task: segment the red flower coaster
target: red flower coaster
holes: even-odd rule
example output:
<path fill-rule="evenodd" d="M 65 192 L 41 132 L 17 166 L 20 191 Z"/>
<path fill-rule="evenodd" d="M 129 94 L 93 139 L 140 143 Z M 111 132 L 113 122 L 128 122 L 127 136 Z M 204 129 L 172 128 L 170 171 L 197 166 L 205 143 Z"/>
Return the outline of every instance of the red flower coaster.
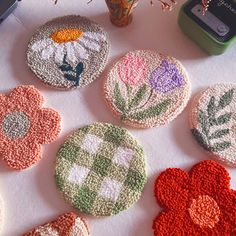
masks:
<path fill-rule="evenodd" d="M 31 166 L 41 159 L 41 155 L 40 144 L 44 144 L 52 142 L 60 133 L 60 115 L 54 110 L 46 108 L 42 108 L 42 106 L 44 99 L 37 89 L 32 86 L 20 86 L 16 88 L 7 96 L 0 94 L 0 156 L 8 165 L 10 167 L 17 170 L 21 170 Z"/>
<path fill-rule="evenodd" d="M 167 236 L 171 235 L 182 236 L 205 236 L 209 235 L 213 236 L 227 236 L 236 235 L 236 191 L 230 189 L 230 178 L 228 173 L 223 166 L 213 161 L 203 161 L 196 165 L 190 170 L 189 174 L 178 168 L 170 168 L 160 174 L 155 183 L 155 195 L 159 204 L 165 208 L 154 221 L 153 226 L 155 236 Z"/>
<path fill-rule="evenodd" d="M 23 234 L 23 236 L 89 236 L 89 233 L 88 228 L 86 224 L 83 219 L 77 216 L 76 214 L 72 213 L 67 213 L 62 215 L 57 219 L 56 220 L 38 227 L 27 233 Z"/>

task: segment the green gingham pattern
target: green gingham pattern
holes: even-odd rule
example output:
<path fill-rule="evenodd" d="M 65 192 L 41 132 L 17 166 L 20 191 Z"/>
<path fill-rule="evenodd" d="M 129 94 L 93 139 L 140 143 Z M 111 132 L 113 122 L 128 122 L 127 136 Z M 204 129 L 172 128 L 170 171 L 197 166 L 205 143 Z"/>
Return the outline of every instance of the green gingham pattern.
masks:
<path fill-rule="evenodd" d="M 145 167 L 145 159 L 143 150 L 136 140 L 131 136 L 127 130 L 110 124 L 97 123 L 84 127 L 78 130 L 66 140 L 60 149 L 57 155 L 56 168 L 55 176 L 58 189 L 62 192 L 66 200 L 72 204 L 76 208 L 82 212 L 97 216 L 107 216 L 116 214 L 132 205 L 139 199 L 147 179 Z"/>

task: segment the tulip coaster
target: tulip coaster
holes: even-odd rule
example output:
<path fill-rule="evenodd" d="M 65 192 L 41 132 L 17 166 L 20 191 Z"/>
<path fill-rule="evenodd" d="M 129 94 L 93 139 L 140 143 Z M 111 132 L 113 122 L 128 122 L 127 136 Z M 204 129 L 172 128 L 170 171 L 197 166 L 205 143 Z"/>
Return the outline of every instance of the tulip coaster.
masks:
<path fill-rule="evenodd" d="M 80 88 L 94 81 L 100 74 L 103 70 L 107 62 L 110 49 L 107 33 L 97 24 L 84 17 L 78 16 L 66 16 L 51 20 L 44 25 L 40 27 L 32 37 L 28 46 L 27 59 L 28 64 L 31 69 L 41 81 L 48 85 L 61 89 L 67 89 Z"/>
<path fill-rule="evenodd" d="M 108 216 L 116 214 L 128 208 L 138 200 L 142 192 L 147 179 L 145 167 L 145 159 L 142 147 L 138 143 L 125 129 L 109 124 L 96 123 L 79 129 L 67 139 L 60 149 L 57 156 L 55 177 L 58 189 L 62 192 L 66 200 L 76 208 L 82 212 L 96 216 Z"/>
<path fill-rule="evenodd" d="M 38 227 L 27 233 L 23 234 L 23 236 L 88 236 L 90 235 L 88 229 L 88 228 L 84 220 L 75 214 L 73 213 L 67 213 L 62 215 L 55 220 L 51 222 Z"/>
<path fill-rule="evenodd" d="M 119 117 L 120 120 L 128 125 L 140 128 L 145 128 L 163 125 L 169 122 L 182 112 L 189 99 L 190 93 L 190 81 L 181 63 L 172 57 L 163 55 L 153 51 L 141 50 L 139 51 L 133 51 L 128 53 L 115 64 L 110 70 L 106 78 L 104 86 L 104 92 L 106 101 L 109 107 L 115 116 Z"/>
<path fill-rule="evenodd" d="M 177 168 L 170 168 L 161 173 L 157 179 L 155 185 L 155 195 L 158 202 L 164 209 L 153 222 L 154 236 L 181 235 L 191 236 L 212 235 L 220 235 L 228 236 L 236 234 L 236 191 L 231 189 L 230 188 L 230 177 L 226 169 L 221 165 L 213 161 L 203 161 L 194 166 L 189 173 Z"/>
<path fill-rule="evenodd" d="M 200 93 L 194 98 L 190 112 L 190 124 L 192 133 L 195 138 L 199 144 L 201 146 L 208 152 L 210 156 L 217 159 L 226 164 L 236 167 L 236 85 L 232 84 L 217 84 L 206 89 Z"/>
<path fill-rule="evenodd" d="M 32 86 L 19 86 L 11 91 L 11 92 L 8 96 L 1 94 L 0 95 L 0 156 L 7 164 L 10 167 L 17 170 L 21 170 L 31 166 L 41 159 L 41 152 L 40 145 L 49 143 L 55 140 L 60 132 L 60 123 L 61 119 L 59 114 L 55 111 L 51 109 L 42 107 L 44 99 L 37 89 Z"/>

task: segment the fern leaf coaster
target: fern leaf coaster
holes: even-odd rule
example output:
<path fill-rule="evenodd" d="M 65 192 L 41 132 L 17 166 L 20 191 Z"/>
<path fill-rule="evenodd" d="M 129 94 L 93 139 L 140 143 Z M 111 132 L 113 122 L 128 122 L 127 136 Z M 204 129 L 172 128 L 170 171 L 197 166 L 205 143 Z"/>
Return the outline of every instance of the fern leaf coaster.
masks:
<path fill-rule="evenodd" d="M 31 69 L 41 81 L 56 88 L 65 89 L 81 88 L 95 80 L 103 70 L 107 62 L 110 48 L 107 33 L 97 24 L 84 17 L 78 16 L 66 16 L 54 19 L 48 22 L 37 30 L 31 39 L 28 46 L 27 59 L 28 64 Z"/>
<path fill-rule="evenodd" d="M 212 156 L 220 161 L 232 166 L 236 166 L 236 85 L 230 84 L 217 84 L 213 86 L 208 88 L 204 91 L 200 93 L 195 97 L 193 101 L 192 106 L 190 113 L 190 124 L 192 133 L 195 138 L 199 144 L 201 146 Z"/>
<path fill-rule="evenodd" d="M 62 192 L 66 200 L 76 208 L 82 212 L 96 216 L 107 216 L 114 215 L 128 208 L 138 200 L 143 190 L 147 178 L 146 173 L 144 152 L 142 148 L 135 139 L 131 136 L 127 130 L 110 124 L 96 123 L 79 129 L 67 139 L 60 149 L 57 156 L 55 177 L 58 189 Z"/>
<path fill-rule="evenodd" d="M 172 57 L 163 55 L 153 51 L 143 50 L 138 51 L 133 51 L 128 53 L 117 62 L 110 70 L 106 78 L 104 86 L 104 92 L 106 101 L 109 107 L 115 116 L 119 117 L 120 120 L 128 125 L 139 128 L 145 128 L 163 125 L 169 122 L 182 112 L 188 102 L 190 94 L 190 82 L 186 73 L 179 61 Z"/>

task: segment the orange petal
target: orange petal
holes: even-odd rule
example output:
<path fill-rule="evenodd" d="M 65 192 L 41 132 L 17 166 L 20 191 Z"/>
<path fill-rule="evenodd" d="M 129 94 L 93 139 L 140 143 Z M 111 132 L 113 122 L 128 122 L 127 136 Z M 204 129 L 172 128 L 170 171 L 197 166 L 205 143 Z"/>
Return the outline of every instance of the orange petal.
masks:
<path fill-rule="evenodd" d="M 61 119 L 59 113 L 55 111 L 52 109 L 46 108 L 45 108 L 38 110 L 37 121 L 31 121 L 33 126 L 32 129 L 33 134 L 35 137 L 36 142 L 40 144 L 46 144 L 51 142 L 55 140 L 59 134 L 61 129 L 61 124 L 60 126 Z"/>
<path fill-rule="evenodd" d="M 226 190 L 230 191 L 230 178 L 228 173 L 224 167 L 216 162 L 215 161 L 207 160 L 208 161 L 203 161 L 193 167 L 190 172 L 191 184 L 191 193 L 193 198 L 195 198 L 199 196 L 200 195 L 208 195 L 212 197 L 217 200 L 217 196 L 223 191 Z"/>
<path fill-rule="evenodd" d="M 35 108 L 40 108 L 42 105 L 44 101 L 43 97 L 37 89 L 33 86 L 20 86 L 11 91 L 13 92 L 9 93 L 9 101 L 17 108 L 21 110 L 25 110 L 30 113 L 34 112 Z"/>
<path fill-rule="evenodd" d="M 1 143 L 2 148 L 1 146 L 0 154 L 3 160 L 6 161 L 7 165 L 12 168 L 16 170 L 22 170 L 27 168 L 31 166 L 41 159 L 41 153 L 40 146 L 37 144 L 33 142 L 28 141 L 26 142 L 12 142 L 11 144 L 7 142 L 8 143 Z"/>
<path fill-rule="evenodd" d="M 188 194 L 189 177 L 188 174 L 180 169 L 176 168 L 170 168 L 160 174 L 156 181 L 155 186 L 155 195 L 157 199 L 158 202 L 163 206 L 169 209 L 186 209 L 187 206 Z"/>

